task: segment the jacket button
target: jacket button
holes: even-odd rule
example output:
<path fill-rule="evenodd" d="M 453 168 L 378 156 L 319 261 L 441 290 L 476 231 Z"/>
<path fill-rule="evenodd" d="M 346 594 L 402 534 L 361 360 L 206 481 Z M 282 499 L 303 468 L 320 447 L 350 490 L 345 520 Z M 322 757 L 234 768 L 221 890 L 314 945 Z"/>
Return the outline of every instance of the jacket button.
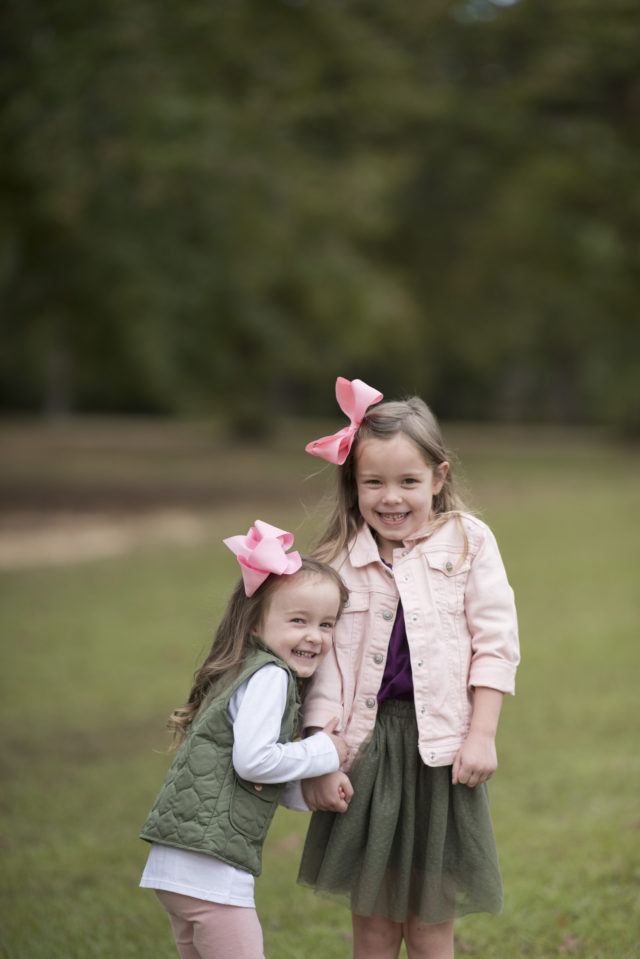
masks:
<path fill-rule="evenodd" d="M 392 619 L 394 615 L 393 611 L 389 609 L 385 609 L 382 614 L 383 618 L 383 619 L 388 621 Z"/>
<path fill-rule="evenodd" d="M 411 617 L 411 619 L 413 623 L 417 623 L 419 621 L 419 617 L 417 614 L 413 614 Z"/>
<path fill-rule="evenodd" d="M 366 699 L 366 705 L 368 708 L 372 708 L 375 706 L 376 702 L 374 698 L 370 697 Z"/>
<path fill-rule="evenodd" d="M 382 654 L 378 653 L 376 653 L 373 658 L 375 663 L 378 664 L 382 663 L 383 659 L 384 658 Z"/>
<path fill-rule="evenodd" d="M 420 668 L 423 664 L 423 660 L 421 659 L 417 661 L 417 664 Z"/>
<path fill-rule="evenodd" d="M 451 561 L 447 561 L 445 568 L 446 568 L 447 572 L 451 572 L 453 569 L 453 564 Z"/>
<path fill-rule="evenodd" d="M 344 604 L 344 609 L 348 608 L 350 605 L 350 600 L 347 600 Z"/>
<path fill-rule="evenodd" d="M 431 752 L 429 755 L 430 762 L 431 761 L 435 761 L 436 759 L 436 754 L 435 752 Z"/>

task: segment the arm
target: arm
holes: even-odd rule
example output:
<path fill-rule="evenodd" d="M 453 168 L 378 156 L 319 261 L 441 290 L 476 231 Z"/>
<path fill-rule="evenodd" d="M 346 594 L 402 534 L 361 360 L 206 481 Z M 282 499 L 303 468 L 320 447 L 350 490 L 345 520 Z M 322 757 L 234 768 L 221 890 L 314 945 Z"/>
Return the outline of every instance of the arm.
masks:
<path fill-rule="evenodd" d="M 269 664 L 256 672 L 234 694 L 229 704 L 229 714 L 234 730 L 233 764 L 238 775 L 253 782 L 266 783 L 279 783 L 318 775 L 337 770 L 346 750 L 345 742 L 333 733 L 336 722 L 335 718 L 314 736 L 301 741 L 282 743 L 278 742 L 286 701 L 289 678 L 285 670 L 274 664 Z"/>
<path fill-rule="evenodd" d="M 305 779 L 302 783 L 302 793 L 305 803 L 311 811 L 324 811 L 345 812 L 353 795 L 353 788 L 349 778 L 343 771 L 339 770 L 324 775 Z M 311 728 L 308 732 L 311 736 L 317 733 L 316 729 Z"/>
<path fill-rule="evenodd" d="M 453 786 L 459 783 L 472 787 L 488 780 L 497 769 L 497 758 L 495 740 L 503 697 L 503 693 L 496 689 L 480 687 L 475 690 L 474 708 L 469 732 L 453 763 L 452 774 Z"/>
<path fill-rule="evenodd" d="M 475 688 L 489 687 L 511 695 L 515 692 L 515 676 L 519 658 L 518 626 L 513 593 L 505 571 L 495 538 L 486 526 L 484 539 L 471 564 L 465 590 L 465 612 L 469 631 L 471 635 L 471 658 L 468 685 Z"/>
<path fill-rule="evenodd" d="M 465 592 L 465 612 L 471 637 L 471 657 L 468 684 L 475 689 L 473 710 L 468 735 L 454 760 L 452 775 L 453 784 L 461 783 L 472 787 L 488 780 L 498 768 L 495 740 L 504 694 L 514 694 L 515 675 L 519 659 L 519 647 L 517 621 L 513 592 L 509 584 L 495 538 L 486 526 L 485 539 L 472 562 Z"/>

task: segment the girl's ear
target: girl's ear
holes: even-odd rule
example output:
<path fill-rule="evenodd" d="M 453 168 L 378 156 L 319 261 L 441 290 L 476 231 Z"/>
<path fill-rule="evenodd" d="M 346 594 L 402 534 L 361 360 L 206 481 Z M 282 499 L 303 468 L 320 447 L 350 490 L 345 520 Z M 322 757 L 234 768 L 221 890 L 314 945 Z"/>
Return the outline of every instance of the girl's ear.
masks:
<path fill-rule="evenodd" d="M 442 461 L 434 471 L 433 486 L 433 495 L 437 495 L 441 490 L 449 470 L 449 463 L 446 461 Z"/>

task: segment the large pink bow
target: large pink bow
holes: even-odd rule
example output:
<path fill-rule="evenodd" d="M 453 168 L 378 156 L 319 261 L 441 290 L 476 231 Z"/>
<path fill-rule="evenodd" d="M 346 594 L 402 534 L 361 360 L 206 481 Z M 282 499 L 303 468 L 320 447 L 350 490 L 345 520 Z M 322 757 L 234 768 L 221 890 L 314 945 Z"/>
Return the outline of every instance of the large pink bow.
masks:
<path fill-rule="evenodd" d="M 270 574 L 291 574 L 300 569 L 302 562 L 300 555 L 297 551 L 287 554 L 286 551 L 293 545 L 294 535 L 257 519 L 255 525 L 250 528 L 246 536 L 236 535 L 223 540 L 224 544 L 236 554 L 241 567 L 246 596 L 251 596 Z"/>
<path fill-rule="evenodd" d="M 318 439 L 308 444 L 304 449 L 309 453 L 320 457 L 337 465 L 343 465 L 350 451 L 355 434 L 362 421 L 369 406 L 376 404 L 383 399 L 383 394 L 357 378 L 351 381 L 338 376 L 336 383 L 336 398 L 341 409 L 350 419 L 350 425 L 329 436 Z"/>

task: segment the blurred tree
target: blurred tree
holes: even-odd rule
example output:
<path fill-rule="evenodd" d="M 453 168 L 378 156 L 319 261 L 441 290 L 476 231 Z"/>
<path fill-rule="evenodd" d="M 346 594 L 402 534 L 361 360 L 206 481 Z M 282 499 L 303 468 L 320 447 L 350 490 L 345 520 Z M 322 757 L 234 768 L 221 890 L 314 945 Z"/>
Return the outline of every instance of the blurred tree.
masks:
<path fill-rule="evenodd" d="M 0 282 L 2 293 L 1 399 L 8 406 L 157 411 L 229 408 L 239 429 L 261 429 L 274 407 L 320 412 L 332 398 L 326 384 L 338 374 L 368 378 L 389 393 L 418 390 L 444 415 L 615 422 L 632 431 L 640 428 L 636 386 L 638 354 L 638 140 L 640 21 L 636 5 L 625 0 L 541 2 L 370 0 L 262 2 L 258 0 L 107 0 L 96 9 L 76 0 L 6 0 L 1 28 L 3 113 L 0 119 Z"/>
<path fill-rule="evenodd" d="M 386 254 L 397 251 L 407 265 L 406 282 L 430 319 L 430 342 L 438 358 L 431 391 L 438 409 L 447 416 L 468 416 L 476 406 L 479 415 L 501 418 L 609 422 L 635 433 L 640 427 L 639 379 L 640 337 L 639 313 L 640 195 L 635 187 L 640 171 L 640 10 L 626 0 L 614 0 L 605 6 L 595 0 L 519 3 L 499 11 L 488 1 L 473 0 L 454 7 L 461 30 L 444 18 L 423 55 L 427 87 L 445 89 L 443 109 L 425 125 L 421 160 L 414 181 L 403 196 L 404 210 Z"/>
<path fill-rule="evenodd" d="M 387 125 L 403 111 L 401 81 L 387 87 L 385 75 L 403 66 L 349 10 L 252 3 L 104 3 L 97 12 L 71 0 L 58 0 L 46 6 L 10 3 L 5 78 L 9 104 L 3 118 L 5 216 L 3 235 L 5 324 L 10 357 L 5 366 L 14 400 L 34 403 L 53 353 L 66 356 L 79 406 L 201 407 L 216 396 L 228 399 L 244 419 L 260 395 L 271 403 L 286 389 L 305 392 L 309 380 L 322 380 L 341 363 L 359 363 L 376 349 L 391 307 L 400 325 L 411 320 L 411 305 L 392 277 L 359 247 L 386 230 L 388 190 L 402 175 L 404 163 L 391 149 L 371 150 L 357 145 L 367 102 L 386 101 Z M 373 112 L 373 127 L 385 127 Z M 361 50 L 351 48 L 360 34 Z"/>

